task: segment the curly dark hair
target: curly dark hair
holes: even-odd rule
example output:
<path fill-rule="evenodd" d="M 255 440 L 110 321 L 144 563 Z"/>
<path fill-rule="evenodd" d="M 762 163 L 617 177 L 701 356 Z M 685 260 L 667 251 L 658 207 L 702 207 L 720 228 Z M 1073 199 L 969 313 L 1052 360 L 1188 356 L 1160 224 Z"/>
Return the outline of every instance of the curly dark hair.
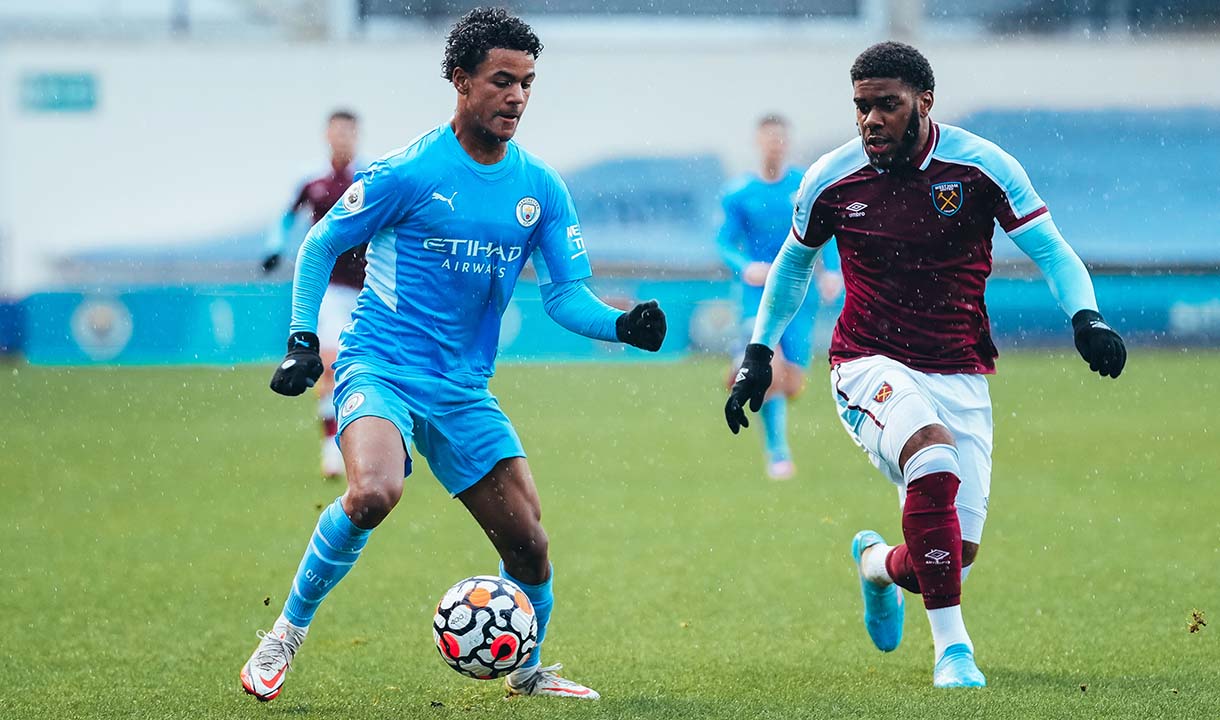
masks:
<path fill-rule="evenodd" d="M 478 7 L 469 11 L 454 24 L 447 37 L 442 72 L 444 79 L 452 80 L 454 70 L 459 67 L 469 73 L 474 73 L 479 64 L 485 60 L 489 51 L 495 48 L 524 51 L 537 58 L 544 47 L 529 25 L 503 8 Z"/>
<path fill-rule="evenodd" d="M 876 44 L 868 48 L 858 56 L 851 67 L 850 74 L 853 83 L 863 79 L 878 78 L 893 78 L 901 80 L 918 92 L 934 90 L 935 82 L 932 68 L 927 59 L 915 48 L 909 45 L 897 42 L 890 41 Z"/>

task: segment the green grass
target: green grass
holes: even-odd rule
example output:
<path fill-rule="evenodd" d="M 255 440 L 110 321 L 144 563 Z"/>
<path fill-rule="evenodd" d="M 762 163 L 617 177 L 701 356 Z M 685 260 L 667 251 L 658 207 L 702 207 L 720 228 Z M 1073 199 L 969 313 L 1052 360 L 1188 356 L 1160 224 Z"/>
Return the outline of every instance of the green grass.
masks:
<path fill-rule="evenodd" d="M 494 571 L 496 559 L 477 526 L 423 469 L 410 479 L 400 507 L 373 537 L 360 563 L 324 605 L 281 697 L 265 706 L 242 694 L 236 673 L 279 608 L 320 507 L 341 491 L 317 479 L 312 400 L 285 401 L 266 390 L 267 368 L 50 369 L 0 364 L 0 459 L 0 718 L 867 718 L 1199 718 L 1220 716 L 1220 427 L 1220 354 L 1138 352 L 1118 383 L 1088 376 L 1078 359 L 1062 354 L 1012 354 L 992 383 L 997 433 L 991 515 L 978 564 L 966 587 L 966 617 L 991 687 L 979 692 L 935 692 L 930 686 L 931 646 L 926 622 L 913 602 L 903 646 L 888 656 L 873 651 L 860 624 L 858 586 L 847 548 L 855 530 L 872 526 L 892 538 L 901 534 L 894 492 L 850 442 L 835 418 L 821 372 L 791 412 L 799 480 L 776 484 L 763 478 L 757 437 L 732 437 L 722 425 L 721 362 L 503 367 L 493 386 L 527 444 L 552 542 L 558 603 L 545 654 L 605 696 L 598 704 L 523 699 L 504 704 L 500 684 L 465 680 L 442 664 L 431 642 L 430 613 L 442 591 L 461 577 Z M 1196 606 L 1216 622 L 1195 635 L 1185 626 Z"/>

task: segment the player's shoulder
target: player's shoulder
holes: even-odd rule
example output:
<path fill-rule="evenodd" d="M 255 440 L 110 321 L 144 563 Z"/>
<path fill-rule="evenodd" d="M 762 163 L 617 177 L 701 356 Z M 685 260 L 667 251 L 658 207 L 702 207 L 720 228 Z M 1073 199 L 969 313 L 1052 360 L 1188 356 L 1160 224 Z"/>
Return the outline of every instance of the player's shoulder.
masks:
<path fill-rule="evenodd" d="M 427 162 L 435 155 L 441 151 L 441 141 L 446 125 L 441 125 L 418 136 L 406 145 L 387 152 L 376 160 L 369 164 L 369 168 L 381 167 L 398 171 L 407 170 L 416 165 Z"/>
<path fill-rule="evenodd" d="M 567 186 L 560 173 L 548 163 L 535 154 L 525 149 L 514 140 L 509 140 L 510 152 L 515 152 L 519 160 L 521 172 L 528 183 L 533 186 L 564 193 L 568 192 Z"/>
<path fill-rule="evenodd" d="M 1002 184 L 1018 171 L 1024 173 L 1018 161 L 996 143 L 959 127 L 938 123 L 939 137 L 931 158 L 945 162 L 976 167 Z"/>
<path fill-rule="evenodd" d="M 745 172 L 731 178 L 722 186 L 721 195 L 725 201 L 729 201 L 749 191 L 755 183 L 756 179 L 756 175 L 751 172 Z"/>
<path fill-rule="evenodd" d="M 798 196 L 798 202 L 811 203 L 830 187 L 870 165 L 859 138 L 853 138 L 840 146 L 824 154 L 809 167 L 803 175 Z"/>

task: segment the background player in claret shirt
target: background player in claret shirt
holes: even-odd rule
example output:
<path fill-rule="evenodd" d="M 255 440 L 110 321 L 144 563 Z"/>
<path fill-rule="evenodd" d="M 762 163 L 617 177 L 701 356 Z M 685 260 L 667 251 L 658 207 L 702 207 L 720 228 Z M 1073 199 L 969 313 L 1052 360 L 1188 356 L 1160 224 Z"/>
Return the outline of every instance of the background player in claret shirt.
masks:
<path fill-rule="evenodd" d="M 740 281 L 739 293 L 746 343 L 753 328 L 767 273 L 790 228 L 792 210 L 802 173 L 788 163 L 789 145 L 789 124 L 779 115 L 766 115 L 759 123 L 757 134 L 760 162 L 758 170 L 736 179 L 728 185 L 722 198 L 724 217 L 717 239 L 720 255 Z M 772 363 L 774 384 L 761 409 L 766 474 L 775 479 L 790 478 L 795 472 L 787 435 L 787 401 L 801 391 L 811 357 L 812 338 L 818 302 L 811 300 L 803 304 L 784 333 Z M 832 241 L 823 253 L 815 272 L 817 288 L 823 302 L 832 302 L 843 288 Z M 735 363 L 729 376 L 729 384 L 733 382 L 736 369 Z"/>
<path fill-rule="evenodd" d="M 933 684 L 938 687 L 984 687 L 961 611 L 961 585 L 977 553 L 988 508 L 993 424 L 985 375 L 992 373 L 997 352 L 992 342 L 984 298 L 994 220 L 1038 266 L 1073 325 L 1077 349 L 1093 371 L 1117 378 L 1127 356 L 1121 338 L 1101 319 L 1087 270 L 1060 234 L 1020 164 L 997 146 L 962 129 L 932 122 L 934 79 L 930 64 L 915 48 L 897 43 L 882 43 L 862 52 L 851 69 L 859 137 L 820 158 L 805 174 L 797 201 L 792 231 L 769 274 L 753 338 L 724 412 L 733 433 L 745 418 L 744 405 L 757 412 L 770 381 L 771 350 L 805 294 L 817 251 L 833 236 L 837 239 L 847 296 L 830 348 L 832 390 L 845 428 L 901 493 L 903 544 L 889 548 L 875 531 L 860 531 L 851 545 L 861 578 L 866 629 L 879 650 L 894 650 L 902 637 L 903 601 L 897 585 L 922 595 L 934 639 Z"/>
<path fill-rule="evenodd" d="M 343 460 L 336 441 L 336 422 L 333 398 L 334 381 L 333 364 L 337 357 L 340 331 L 349 321 L 365 276 L 365 243 L 341 254 L 336 261 L 319 311 L 318 334 L 321 345 L 320 352 L 325 370 L 317 385 L 319 397 L 318 413 L 323 433 L 321 448 L 322 473 L 325 477 L 335 479 L 343 475 Z M 290 234 L 300 213 L 308 211 L 311 224 L 315 224 L 342 198 L 343 194 L 352 184 L 355 172 L 365 164 L 357 159 L 358 121 L 355 114 L 346 110 L 337 110 L 328 117 L 326 137 L 331 153 L 328 169 L 304 178 L 295 191 L 292 202 L 282 216 L 268 242 L 267 255 L 262 263 L 263 271 L 269 273 L 279 265 Z"/>
<path fill-rule="evenodd" d="M 572 199 L 558 173 L 512 141 L 530 96 L 541 43 L 527 24 L 503 11 L 479 8 L 459 19 L 448 36 L 442 68 L 458 95 L 453 119 L 373 163 L 305 239 L 297 262 L 288 354 L 271 381 L 272 390 L 287 395 L 299 395 L 323 371 L 314 330 L 326 277 L 339 254 L 368 241 L 368 274 L 336 365 L 339 430 L 347 471 L 347 492 L 323 511 L 292 585 L 286 606 L 240 673 L 245 690 L 263 700 L 275 698 L 319 604 L 356 561 L 371 532 L 397 504 L 412 463 L 408 448 L 413 444 L 446 489 L 466 506 L 501 556 L 500 574 L 518 584 L 532 601 L 538 620 L 538 650 L 506 680 L 511 694 L 597 699 L 597 692 L 557 675 L 558 665 L 541 667 L 539 661 L 553 604 L 552 571 L 537 491 L 519 437 L 486 385 L 494 369 L 501 317 L 526 261 L 532 259 L 547 313 L 561 326 L 586 336 L 658 351 L 666 334 L 665 316 L 655 302 L 642 303 L 625 313 L 600 302 L 584 284 L 592 272 Z"/>

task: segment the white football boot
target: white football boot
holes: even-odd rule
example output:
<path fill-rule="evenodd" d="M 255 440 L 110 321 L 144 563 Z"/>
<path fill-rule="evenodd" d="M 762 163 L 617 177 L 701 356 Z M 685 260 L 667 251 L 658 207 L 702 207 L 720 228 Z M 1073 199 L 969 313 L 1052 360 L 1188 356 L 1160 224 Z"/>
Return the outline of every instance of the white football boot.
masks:
<path fill-rule="evenodd" d="M 594 690 L 559 676 L 556 672 L 562 667 L 561 663 L 543 667 L 536 666 L 517 670 L 506 677 L 507 698 L 518 696 L 549 696 L 591 700 L 599 700 L 600 694 Z"/>
<path fill-rule="evenodd" d="M 299 628 L 291 624 L 282 616 L 276 622 L 270 632 L 257 631 L 260 642 L 252 655 L 240 672 L 240 676 L 244 690 L 261 701 L 268 701 L 273 699 L 279 694 L 295 654 L 305 638 L 308 628 Z"/>

